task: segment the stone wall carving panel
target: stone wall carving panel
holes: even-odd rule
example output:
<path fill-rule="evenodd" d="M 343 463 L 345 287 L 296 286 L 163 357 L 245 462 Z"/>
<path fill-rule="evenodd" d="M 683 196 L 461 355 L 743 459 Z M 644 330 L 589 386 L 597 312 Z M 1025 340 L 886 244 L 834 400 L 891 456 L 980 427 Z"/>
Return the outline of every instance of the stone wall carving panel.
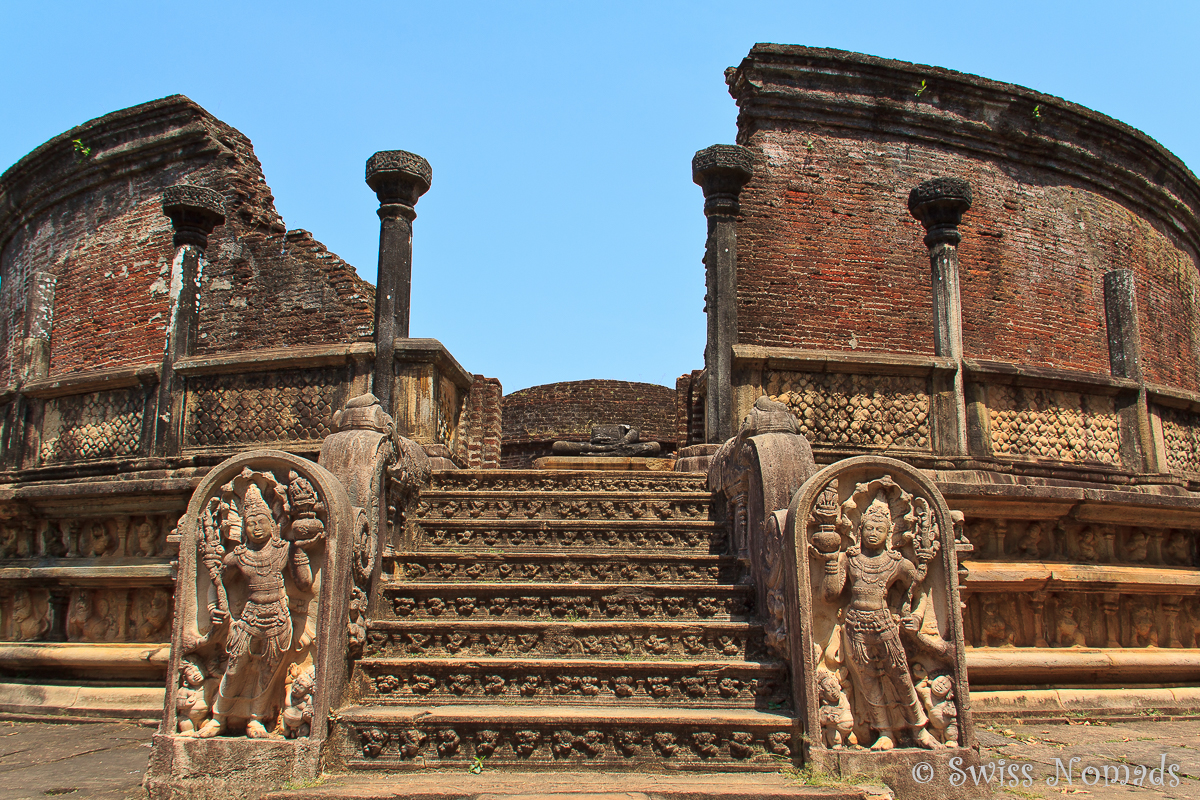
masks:
<path fill-rule="evenodd" d="M 975 546 L 973 559 L 985 561 L 1050 561 L 1084 564 L 1106 563 L 1130 565 L 1190 567 L 1196 566 L 1200 541 L 1195 530 L 1107 524 L 1084 523 L 1068 519 L 1031 520 L 973 519 L 966 523 L 966 536 Z"/>
<path fill-rule="evenodd" d="M 40 449 L 38 454 L 40 463 L 54 464 L 137 455 L 141 441 L 145 397 L 143 389 L 131 388 L 50 399 L 45 402 Z"/>
<path fill-rule="evenodd" d="M 987 387 L 987 404 L 990 417 L 993 452 L 1000 457 L 1011 456 L 1079 463 L 1120 464 L 1120 448 L 1118 418 L 1112 397 L 994 384 Z"/>
<path fill-rule="evenodd" d="M 177 514 L 151 514 L 61 518 L 35 518 L 20 516 L 0 520 L 0 560 L 41 558 L 88 559 L 144 558 L 157 559 L 169 554 L 167 538 L 179 519 Z M 67 561 L 60 566 L 69 567 L 75 562 Z"/>
<path fill-rule="evenodd" d="M 875 450 L 930 450 L 929 421 L 930 406 L 928 381 L 925 377 L 801 372 L 766 370 L 763 374 L 765 392 L 774 400 L 785 404 L 798 419 L 800 430 L 814 446 L 848 447 Z"/>
<path fill-rule="evenodd" d="M 1178 409 L 1155 406 L 1161 420 L 1165 449 L 1165 457 L 1169 471 L 1178 474 L 1200 474 L 1200 415 Z"/>
<path fill-rule="evenodd" d="M 189 377 L 185 429 L 185 445 L 191 447 L 220 447 L 261 443 L 320 442 L 334 430 L 333 415 L 348 399 L 344 368 L 327 367 L 317 369 L 285 370 L 256 374 L 226 374 Z"/>

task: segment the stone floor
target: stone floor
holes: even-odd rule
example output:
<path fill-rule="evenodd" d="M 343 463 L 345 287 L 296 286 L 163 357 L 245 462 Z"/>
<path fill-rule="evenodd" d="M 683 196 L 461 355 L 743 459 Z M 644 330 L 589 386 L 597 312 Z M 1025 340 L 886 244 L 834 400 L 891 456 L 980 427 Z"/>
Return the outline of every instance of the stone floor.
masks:
<path fill-rule="evenodd" d="M 1077 720 L 1068 724 L 988 720 L 978 729 L 986 765 L 1003 761 L 1006 769 L 1017 763 L 1019 777 L 1033 776 L 1029 786 L 1021 785 L 996 792 L 994 798 L 1054 798 L 1079 794 L 1081 800 L 1130 800 L 1138 796 L 1168 800 L 1200 800 L 1200 720 L 1161 721 L 1150 718 L 1116 722 Z M 58 797 L 124 800 L 142 797 L 140 783 L 149 752 L 151 728 L 124 723 L 67 724 L 0 720 L 0 800 Z M 1118 780 L 1129 766 L 1131 784 L 1136 778 L 1138 764 L 1153 770 L 1166 764 L 1165 786 L 1151 783 L 1159 774 L 1148 771 L 1142 786 L 1104 785 L 1103 769 Z M 338 797 L 337 779 L 325 782 L 313 796 Z M 509 787 L 509 793 L 527 795 L 538 793 L 538 787 Z M 474 795 L 465 785 L 473 776 L 446 776 L 461 781 L 463 798 Z M 926 796 L 937 797 L 937 784 L 950 776 L 935 775 Z M 1069 785 L 1062 770 L 1070 767 L 1073 777 Z M 1046 784 L 1059 772 L 1057 785 Z M 1179 783 L 1173 787 L 1172 764 Z M 1091 766 L 1099 772 L 1082 775 Z"/>

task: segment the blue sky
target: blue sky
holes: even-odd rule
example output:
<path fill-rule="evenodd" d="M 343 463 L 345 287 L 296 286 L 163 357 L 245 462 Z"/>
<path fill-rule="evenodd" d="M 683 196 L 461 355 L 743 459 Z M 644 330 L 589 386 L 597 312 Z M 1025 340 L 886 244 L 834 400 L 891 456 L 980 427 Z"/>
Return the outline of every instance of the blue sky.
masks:
<path fill-rule="evenodd" d="M 1200 2 L 956 3 L 935 6 L 897 2 L 675 3 L 159 3 L 63 4 L 52 9 L 3 0 L 0 15 L 9 34 L 0 53 L 0 171 L 55 134 L 110 111 L 181 92 L 250 137 L 288 227 L 306 229 L 374 281 L 378 241 L 377 201 L 363 182 L 363 162 L 378 149 L 409 149 L 433 164 L 433 189 L 420 201 L 415 225 L 412 335 L 440 338 L 468 370 L 500 378 L 507 392 L 536 384 L 593 377 L 665 383 L 703 363 L 703 198 L 690 180 L 690 156 L 703 146 L 735 139 L 736 111 L 722 74 L 760 41 L 839 48 L 955 69 L 1061 96 L 1140 128 L 1200 172 L 1200 58 Z"/>

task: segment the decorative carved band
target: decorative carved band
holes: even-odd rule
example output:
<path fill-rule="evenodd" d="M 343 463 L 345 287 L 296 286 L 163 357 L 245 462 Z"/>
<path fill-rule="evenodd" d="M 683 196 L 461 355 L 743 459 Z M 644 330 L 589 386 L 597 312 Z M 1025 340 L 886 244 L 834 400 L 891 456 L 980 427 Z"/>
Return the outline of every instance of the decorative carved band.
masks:
<path fill-rule="evenodd" d="M 869 375 L 766 370 L 763 375 L 765 391 L 772 399 L 785 404 L 798 419 L 800 430 L 814 446 L 847 447 L 884 450 L 930 450 L 929 418 L 930 408 L 928 379 L 924 377 L 895 375 Z"/>
<path fill-rule="evenodd" d="M 43 419 L 39 462 L 45 464 L 55 464 L 135 455 L 139 451 L 142 431 L 145 394 L 139 387 L 101 392 L 50 399 L 46 401 Z"/>
<path fill-rule="evenodd" d="M 1184 475 L 1200 474 L 1200 415 L 1187 411 L 1166 407 L 1154 406 L 1161 421 L 1165 450 L 1165 456 L 1168 470 L 1174 473 Z"/>
<path fill-rule="evenodd" d="M 991 384 L 987 388 L 987 404 L 991 422 L 991 438 L 994 453 L 998 456 L 1015 456 L 1077 463 L 1088 462 L 1112 465 L 1120 465 L 1120 446 L 1118 418 L 1112 397 L 1024 387 Z"/>
<path fill-rule="evenodd" d="M 221 447 L 262 443 L 310 442 L 317 445 L 334 430 L 333 415 L 347 399 L 344 368 L 328 367 L 319 369 L 291 370 L 254 374 L 231 374 L 195 376 L 187 378 L 185 445 L 191 447 Z"/>

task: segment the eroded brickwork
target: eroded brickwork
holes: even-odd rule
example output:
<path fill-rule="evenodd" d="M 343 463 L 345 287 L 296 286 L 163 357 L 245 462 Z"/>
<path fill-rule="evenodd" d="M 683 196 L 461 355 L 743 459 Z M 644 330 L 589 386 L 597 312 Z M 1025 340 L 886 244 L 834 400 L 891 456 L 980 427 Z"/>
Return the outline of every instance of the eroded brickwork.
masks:
<path fill-rule="evenodd" d="M 50 272 L 57 278 L 50 366 L 52 376 L 109 367 L 152 363 L 161 359 L 170 315 L 172 243 L 170 223 L 161 210 L 162 190 L 183 182 L 209 187 L 223 196 L 228 219 L 210 238 L 200 295 L 197 354 L 272 347 L 369 340 L 373 333 L 373 287 L 303 230 L 286 233 L 249 140 L 184 97 L 174 96 L 95 119 L 51 140 L 4 173 L 0 181 L 0 327 L 4 344 L 0 365 L 6 384 L 13 381 L 12 369 L 23 334 L 28 277 L 34 271 Z M 89 150 L 86 154 L 75 150 L 75 139 Z"/>
<path fill-rule="evenodd" d="M 459 425 L 456 443 L 456 456 L 468 469 L 497 469 L 501 462 L 502 415 L 503 390 L 499 380 L 478 375 L 474 376 Z"/>
<path fill-rule="evenodd" d="M 535 458 L 550 454 L 553 441 L 589 441 L 593 424 L 629 424 L 640 428 L 642 441 L 658 441 L 665 445 L 665 450 L 673 449 L 680 441 L 676 416 L 676 392 L 669 387 L 653 384 L 606 380 L 588 380 L 531 387 L 505 396 L 503 400 L 503 467 L 508 468 L 528 467 Z"/>

